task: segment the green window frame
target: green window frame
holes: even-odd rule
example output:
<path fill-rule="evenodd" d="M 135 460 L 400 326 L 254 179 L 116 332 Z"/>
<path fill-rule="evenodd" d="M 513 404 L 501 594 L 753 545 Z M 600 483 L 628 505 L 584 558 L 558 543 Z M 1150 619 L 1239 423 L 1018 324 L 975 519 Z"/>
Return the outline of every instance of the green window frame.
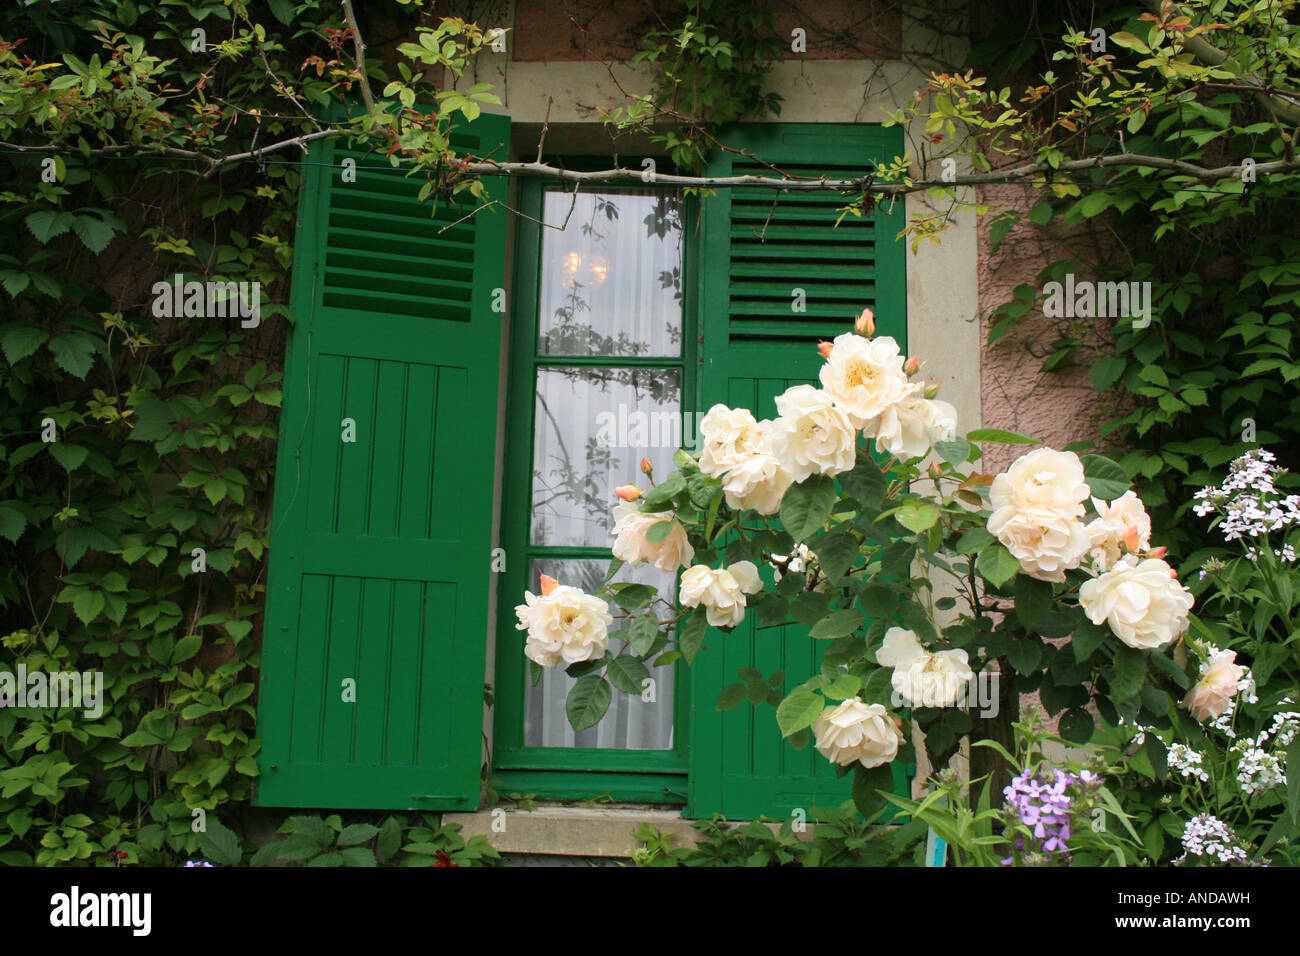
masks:
<path fill-rule="evenodd" d="M 539 371 L 548 368 L 598 367 L 676 369 L 680 376 L 681 414 L 693 413 L 697 391 L 698 345 L 694 282 L 696 203 L 686 201 L 683 212 L 682 349 L 678 357 L 602 356 L 598 357 L 540 354 L 539 341 L 544 204 L 547 193 L 567 192 L 559 183 L 520 182 L 509 339 L 510 349 L 500 545 L 506 552 L 506 569 L 499 582 L 492 771 L 505 790 L 534 793 L 556 799 L 586 799 L 606 795 L 612 800 L 685 804 L 687 787 L 690 698 L 688 669 L 680 661 L 674 667 L 673 746 L 672 751 L 525 746 L 524 723 L 529 667 L 523 653 L 524 633 L 516 629 L 514 609 L 525 590 L 537 591 L 537 582 L 528 579 L 534 558 L 610 559 L 610 547 L 535 545 L 530 541 L 533 483 L 535 398 Z M 599 193 L 645 192 L 641 189 L 601 187 Z M 661 475 L 671 468 L 670 461 L 657 462 Z"/>

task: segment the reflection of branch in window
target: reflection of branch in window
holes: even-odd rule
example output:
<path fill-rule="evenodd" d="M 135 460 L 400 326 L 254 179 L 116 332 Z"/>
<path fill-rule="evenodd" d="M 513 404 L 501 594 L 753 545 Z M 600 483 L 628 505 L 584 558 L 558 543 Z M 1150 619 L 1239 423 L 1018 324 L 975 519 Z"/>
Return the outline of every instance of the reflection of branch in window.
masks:
<path fill-rule="evenodd" d="M 585 522 L 593 520 L 593 516 L 604 516 L 608 508 L 602 496 L 602 489 L 595 479 L 596 474 L 607 474 L 619 465 L 619 461 L 612 457 L 611 453 L 597 444 L 594 437 L 588 437 L 585 452 L 585 466 L 581 472 L 575 468 L 559 424 L 540 389 L 537 394 L 538 405 L 550 423 L 550 429 L 559 448 L 559 454 L 550 456 L 558 465 L 549 472 L 557 478 L 554 483 L 548 482 L 542 470 L 534 468 L 533 540 L 547 540 L 545 518 L 548 507 L 557 500 L 569 501 L 578 506 L 577 514 L 566 515 L 554 509 L 554 517 Z"/>

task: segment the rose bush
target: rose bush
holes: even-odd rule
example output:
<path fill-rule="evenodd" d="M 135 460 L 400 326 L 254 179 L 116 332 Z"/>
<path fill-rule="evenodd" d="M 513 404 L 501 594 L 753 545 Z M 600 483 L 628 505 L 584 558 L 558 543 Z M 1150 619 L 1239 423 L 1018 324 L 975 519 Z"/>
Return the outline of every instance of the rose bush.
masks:
<path fill-rule="evenodd" d="M 820 672 L 784 691 L 775 718 L 792 747 L 815 746 L 843 772 L 855 773 L 854 797 L 869 817 L 884 805 L 878 792 L 889 789 L 891 759 L 915 760 L 918 743 L 933 767 L 943 767 L 965 735 L 1010 747 L 1021 694 L 1035 692 L 1067 741 L 1084 745 L 1099 725 L 1140 724 L 1184 733 L 1197 722 L 1179 702 L 1196 678 L 1197 662 L 1180 651 L 1192 618 L 1193 597 L 1152 547 L 1150 523 L 1122 468 L 1104 456 L 1041 448 L 1026 453 L 999 476 L 980 472 L 981 442 L 1033 444 L 1032 438 L 989 428 L 955 436 L 955 411 L 919 380 L 917 359 L 905 360 L 893 339 L 872 337 L 873 322 L 860 320 L 857 329 L 822 345 L 821 387 L 797 384 L 775 399 L 777 418 L 762 421 L 750 410 L 715 405 L 702 421 L 700 452 L 677 451 L 674 471 L 645 492 L 631 486 L 619 494 L 637 503 L 641 519 L 622 509 L 615 525 L 618 553 L 602 595 L 616 605 L 623 654 L 649 666 L 688 662 L 754 613 L 760 627 L 798 621 L 824 648 Z M 623 561 L 675 568 L 692 561 L 675 596 L 614 579 Z M 997 699 L 980 710 L 963 691 L 983 671 L 997 676 Z M 598 682 L 615 657 L 593 651 L 579 672 Z M 538 647 L 555 647 L 554 621 L 538 615 Z M 550 652 L 531 656 L 535 675 L 566 658 Z M 980 751 L 974 755 L 976 773 L 1006 774 Z M 718 706 L 740 706 L 734 686 L 723 691 Z M 602 714 L 582 707 L 582 720 L 594 723 Z"/>

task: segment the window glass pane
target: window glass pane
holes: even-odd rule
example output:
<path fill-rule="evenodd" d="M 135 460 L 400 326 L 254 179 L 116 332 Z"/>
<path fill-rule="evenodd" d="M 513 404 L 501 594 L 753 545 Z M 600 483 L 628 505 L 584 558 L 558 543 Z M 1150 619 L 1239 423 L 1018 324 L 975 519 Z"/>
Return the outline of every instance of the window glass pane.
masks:
<path fill-rule="evenodd" d="M 536 545 L 611 547 L 611 508 L 618 503 L 612 489 L 630 482 L 646 483 L 638 467 L 641 457 L 649 458 L 661 477 L 672 470 L 671 455 L 681 444 L 680 371 L 670 369 L 585 368 L 541 368 L 537 372 L 532 499 L 531 540 Z"/>
<path fill-rule="evenodd" d="M 577 681 L 565 673 L 563 665 L 544 671 L 536 687 L 528 680 L 526 694 L 524 736 L 524 746 L 644 750 L 671 750 L 673 746 L 673 715 L 674 669 L 670 666 L 649 668 L 652 684 L 638 697 L 613 689 L 610 707 L 600 722 L 579 733 L 575 733 L 566 716 L 565 702 L 569 688 Z M 579 587 L 590 593 L 601 587 L 608 568 L 608 560 L 574 559 L 534 559 L 530 566 L 529 590 L 537 594 L 541 573 L 553 577 L 561 584 Z M 657 586 L 660 595 L 671 598 L 675 587 L 675 575 L 660 571 L 648 565 L 620 569 L 617 578 Z M 612 636 L 609 650 L 616 655 L 626 644 Z M 611 605 L 611 614 L 623 613 L 616 605 Z M 658 605 L 663 616 L 669 612 Z"/>
<path fill-rule="evenodd" d="M 682 202 L 669 196 L 631 193 L 578 194 L 546 192 L 540 289 L 540 318 L 539 353 L 590 356 L 679 356 L 682 348 L 681 322 Z"/>

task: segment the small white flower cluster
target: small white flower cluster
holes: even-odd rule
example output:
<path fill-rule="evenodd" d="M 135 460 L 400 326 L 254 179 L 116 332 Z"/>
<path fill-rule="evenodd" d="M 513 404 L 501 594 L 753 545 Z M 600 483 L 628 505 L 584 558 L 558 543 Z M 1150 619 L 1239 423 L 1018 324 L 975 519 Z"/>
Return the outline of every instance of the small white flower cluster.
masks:
<path fill-rule="evenodd" d="M 796 544 L 791 556 L 772 554 L 769 562 L 774 569 L 775 580 L 779 582 L 782 578 L 784 573 L 796 573 L 804 571 L 817 559 L 815 555 L 804 543 Z"/>
<path fill-rule="evenodd" d="M 1292 544 L 1284 544 L 1281 549 L 1274 549 L 1274 555 L 1282 561 L 1291 562 L 1295 562 L 1296 558 L 1296 553 Z M 1253 546 L 1247 549 L 1244 556 L 1251 561 L 1258 561 L 1259 556 L 1259 552 L 1257 548 Z M 1201 577 L 1204 577 L 1205 572 L 1201 571 Z"/>
<path fill-rule="evenodd" d="M 1240 754 L 1236 778 L 1244 794 L 1253 795 L 1277 787 L 1286 787 L 1287 779 L 1283 764 L 1277 755 L 1268 753 L 1261 745 L 1267 734 L 1261 734 L 1258 741 L 1245 737 L 1233 745 L 1233 751 Z"/>
<path fill-rule="evenodd" d="M 1186 823 L 1181 842 L 1185 851 L 1182 857 L 1173 862 L 1180 865 L 1189 855 L 1212 857 L 1224 863 L 1247 863 L 1247 855 L 1237 836 L 1230 827 L 1213 815 L 1202 813 Z"/>
<path fill-rule="evenodd" d="M 1199 503 L 1193 509 L 1195 514 L 1204 517 L 1217 512 L 1223 515 L 1222 529 L 1225 541 L 1230 542 L 1245 537 L 1256 537 L 1300 522 L 1300 495 L 1277 496 L 1273 479 L 1284 471 L 1274 465 L 1275 455 L 1263 449 L 1256 449 L 1232 462 L 1229 473 L 1220 487 L 1205 487 L 1194 496 Z M 1295 560 L 1292 548 L 1285 560 Z"/>
<path fill-rule="evenodd" d="M 1300 712 L 1288 711 L 1275 714 L 1269 730 L 1264 733 L 1273 738 L 1277 747 L 1286 748 L 1290 746 L 1300 731 Z M 1288 697 L 1284 702 L 1291 703 Z"/>
<path fill-rule="evenodd" d="M 1118 719 L 1119 725 L 1124 726 L 1132 726 L 1136 728 L 1137 732 L 1131 739 L 1131 743 L 1138 745 L 1144 744 L 1147 733 L 1154 732 L 1154 728 L 1135 723 L 1131 724 L 1121 715 Z"/>
<path fill-rule="evenodd" d="M 1170 769 L 1177 770 L 1184 777 L 1189 777 L 1204 782 L 1209 782 L 1208 773 L 1200 766 L 1203 762 L 1203 755 L 1180 743 L 1174 743 L 1169 746 L 1167 758 Z"/>

